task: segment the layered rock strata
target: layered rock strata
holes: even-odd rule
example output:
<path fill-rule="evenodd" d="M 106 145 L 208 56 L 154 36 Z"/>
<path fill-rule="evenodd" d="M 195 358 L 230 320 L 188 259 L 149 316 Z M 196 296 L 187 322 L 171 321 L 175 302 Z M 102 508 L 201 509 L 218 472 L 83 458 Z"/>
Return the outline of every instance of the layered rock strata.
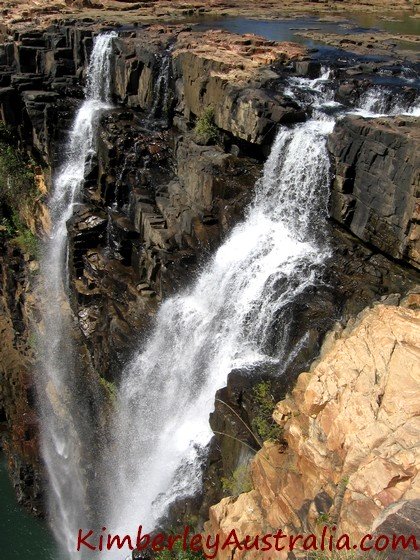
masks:
<path fill-rule="evenodd" d="M 332 188 L 331 205 L 331 216 L 350 229 L 352 233 L 394 258 L 405 260 L 420 269 L 420 216 L 419 212 L 420 168 L 420 135 L 417 118 L 411 117 L 389 118 L 369 120 L 356 117 L 348 117 L 338 122 L 329 140 L 329 147 L 334 160 L 335 176 Z"/>

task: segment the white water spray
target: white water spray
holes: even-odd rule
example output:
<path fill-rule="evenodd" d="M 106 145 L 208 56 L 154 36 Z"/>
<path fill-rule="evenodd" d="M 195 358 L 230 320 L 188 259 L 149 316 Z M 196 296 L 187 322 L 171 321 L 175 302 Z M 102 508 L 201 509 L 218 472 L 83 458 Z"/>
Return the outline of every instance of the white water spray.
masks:
<path fill-rule="evenodd" d="M 208 421 L 216 390 L 225 385 L 229 371 L 238 368 L 251 370 L 256 366 L 268 363 L 282 373 L 282 363 L 287 359 L 281 347 L 275 355 L 270 349 L 269 340 L 274 322 L 282 332 L 277 335 L 287 343 L 287 308 L 298 296 L 319 282 L 320 272 L 329 254 L 322 232 L 329 189 L 329 162 L 325 139 L 334 127 L 334 119 L 324 113 L 336 108 L 327 72 L 317 80 L 291 79 L 292 97 L 297 89 L 310 99 L 314 111 L 312 119 L 291 129 L 282 128 L 278 134 L 245 220 L 235 228 L 191 288 L 161 304 L 151 335 L 124 373 L 118 401 L 114 436 L 117 443 L 107 461 L 103 486 L 108 492 L 108 529 L 114 534 L 136 533 L 139 523 L 151 530 L 173 500 L 194 494 L 201 486 L 201 456 L 212 435 Z M 95 149 L 96 126 L 101 112 L 108 106 L 112 33 L 96 39 L 89 70 L 87 98 L 78 113 L 69 139 L 68 156 L 56 180 L 51 205 L 54 229 L 42 266 L 50 307 L 44 313 L 45 336 L 42 409 L 43 423 L 43 452 L 51 483 L 51 510 L 55 517 L 55 533 L 65 545 L 69 556 L 75 558 L 74 539 L 78 528 L 85 526 L 86 481 L 82 466 L 82 450 L 89 443 L 85 429 L 88 411 L 80 404 L 74 382 L 75 360 L 69 334 L 72 328 L 62 283 L 66 264 L 66 222 L 71 216 Z M 159 90 L 165 92 L 167 70 L 163 67 Z M 121 559 L 121 551 L 108 556 Z"/>
<path fill-rule="evenodd" d="M 400 115 L 413 116 L 420 116 L 420 100 L 418 96 L 410 105 L 399 95 L 386 88 L 375 87 L 368 90 L 362 95 L 359 103 L 359 107 L 353 112 L 365 118 L 375 118 L 383 116 L 396 116 Z"/>
<path fill-rule="evenodd" d="M 107 525 L 114 533 L 135 533 L 138 523 L 151 530 L 174 499 L 194 494 L 201 486 L 201 456 L 212 435 L 209 425 L 209 414 L 213 408 L 215 392 L 226 384 L 228 373 L 235 368 L 250 368 L 269 362 L 281 372 L 281 364 L 287 357 L 280 351 L 274 355 L 269 351 L 268 341 L 274 321 L 283 329 L 281 336 L 287 340 L 286 309 L 297 297 L 319 281 L 319 272 L 329 253 L 321 232 L 326 215 L 329 180 L 329 161 L 325 138 L 333 130 L 334 120 L 327 117 L 320 110 L 314 119 L 292 129 L 281 128 L 265 166 L 263 177 L 257 185 L 255 197 L 244 222 L 236 226 L 191 288 L 163 303 L 158 313 L 152 334 L 124 373 L 119 396 L 115 438 L 118 444 L 110 460 L 113 470 L 108 482 L 111 517 Z M 330 95 L 318 83 L 311 88 L 321 110 L 322 100 L 328 103 Z"/>
<path fill-rule="evenodd" d="M 291 79 L 288 94 L 296 98 L 302 98 L 312 106 L 312 119 L 291 129 L 281 128 L 265 165 L 263 177 L 256 186 L 255 197 L 244 222 L 236 226 L 191 288 L 163 303 L 156 318 L 154 329 L 123 374 L 114 435 L 117 443 L 109 460 L 108 505 L 111 514 L 107 526 L 114 533 L 135 535 L 139 523 L 147 530 L 152 529 L 174 500 L 192 495 L 201 488 L 201 457 L 212 436 L 209 424 L 209 413 L 213 410 L 215 392 L 226 384 L 228 373 L 234 369 L 250 369 L 266 363 L 276 367 L 280 376 L 288 359 L 281 347 L 275 355 L 269 351 L 268 341 L 274 322 L 282 332 L 277 334 L 287 348 L 287 307 L 301 294 L 319 282 L 320 272 L 329 255 L 329 249 L 322 232 L 327 214 L 326 206 L 329 193 L 329 160 L 325 141 L 334 128 L 335 119 L 327 114 L 338 111 L 337 118 L 344 116 L 343 106 L 335 102 L 329 71 L 325 70 L 317 80 Z M 111 553 L 106 557 L 118 559 L 119 554 Z M 379 103 L 380 95 L 376 91 L 372 94 Z"/>
<path fill-rule="evenodd" d="M 42 455 L 45 463 L 50 484 L 49 501 L 49 513 L 56 538 L 70 558 L 78 557 L 75 547 L 77 531 L 85 519 L 86 495 L 86 483 L 82 460 L 82 451 L 85 438 L 84 427 L 89 411 L 83 410 L 84 400 L 75 378 L 77 356 L 72 345 L 72 321 L 66 296 L 67 240 L 66 224 L 72 213 L 95 151 L 97 126 L 100 115 L 109 106 L 110 90 L 112 40 L 116 33 L 109 33 L 96 37 L 88 70 L 86 93 L 86 99 L 78 111 L 67 143 L 65 160 L 54 181 L 54 188 L 50 203 L 52 230 L 41 264 L 43 315 L 41 338 L 41 368 L 37 380 L 40 406 Z"/>

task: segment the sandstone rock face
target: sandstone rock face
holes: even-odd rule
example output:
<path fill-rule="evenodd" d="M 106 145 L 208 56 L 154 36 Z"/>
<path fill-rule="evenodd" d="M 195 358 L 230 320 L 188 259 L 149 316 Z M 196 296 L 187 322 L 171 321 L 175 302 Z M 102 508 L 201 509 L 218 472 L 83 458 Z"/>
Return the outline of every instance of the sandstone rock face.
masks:
<path fill-rule="evenodd" d="M 182 103 L 174 100 L 168 75 L 162 73 L 170 43 L 176 41 L 180 28 L 155 26 L 143 32 L 122 32 L 115 44 L 113 89 L 116 101 L 125 105 L 127 109 L 115 109 L 105 116 L 99 127 L 97 157 L 86 179 L 82 203 L 68 224 L 70 245 L 71 299 L 74 312 L 91 353 L 94 365 L 106 376 L 118 375 L 126 353 L 135 342 L 132 333 L 140 333 L 146 328 L 162 297 L 180 288 L 192 272 L 199 254 L 213 249 L 241 216 L 261 169 L 260 163 L 247 157 L 234 155 L 220 147 L 198 145 L 191 129 L 195 122 L 187 126 L 183 135 L 174 136 L 167 131 L 168 121 L 156 127 L 153 118 L 159 122 L 166 96 L 169 104 Z M 80 83 L 84 76 L 94 34 L 99 30 L 89 25 L 58 24 L 43 32 L 36 31 L 17 33 L 14 41 L 4 45 L 1 60 L 6 65 L 0 72 L 5 87 L 0 90 L 0 105 L 3 122 L 17 130 L 24 147 L 51 169 L 60 165 L 63 141 L 83 92 Z M 41 212 L 38 220 L 44 229 L 48 229 L 48 217 Z M 140 122 L 136 113 L 141 109 L 148 115 L 146 124 Z M 279 48 L 270 43 L 265 47 L 275 57 Z M 251 64 L 252 72 L 264 63 L 264 57 Z M 247 60 L 246 52 L 236 56 L 236 64 Z M 166 79 L 164 91 L 158 88 L 162 76 Z"/>
<path fill-rule="evenodd" d="M 211 106 L 214 110 L 216 126 L 238 138 L 257 145 L 270 143 L 276 126 L 281 123 L 297 122 L 304 119 L 304 112 L 293 102 L 268 88 L 269 81 L 280 77 L 275 72 L 269 69 L 269 65 L 275 62 L 283 64 L 300 59 L 305 53 L 305 49 L 293 43 L 278 43 L 251 35 L 240 36 L 223 31 L 191 32 L 180 26 L 151 26 L 147 32 L 119 38 L 117 42 L 118 52 L 115 63 L 116 69 L 115 94 L 130 106 L 150 110 L 160 93 L 157 87 L 160 69 L 170 55 L 166 79 L 170 78 L 173 88 L 170 101 L 175 107 L 175 112 L 187 122 L 193 122 Z"/>
<path fill-rule="evenodd" d="M 298 60 L 305 51 L 295 44 L 269 42 L 250 35 L 239 37 L 220 31 L 213 31 L 202 35 L 197 33 L 193 38 L 190 33 L 180 34 L 173 55 L 175 77 L 180 80 L 179 89 L 182 93 L 181 103 L 185 104 L 184 116 L 194 115 L 200 117 L 206 108 L 213 107 L 215 114 L 215 123 L 222 129 L 239 138 L 255 144 L 262 144 L 272 139 L 269 134 L 280 123 L 297 122 L 303 118 L 303 114 L 297 105 L 275 93 L 261 90 L 262 85 L 269 80 L 277 77 L 276 73 L 266 68 L 263 70 L 259 69 L 276 61 Z"/>
<path fill-rule="evenodd" d="M 420 385 L 420 326 L 419 295 L 411 295 L 401 307 L 378 305 L 364 311 L 343 330 L 332 331 L 326 339 L 321 356 L 310 372 L 301 374 L 291 395 L 277 405 L 273 418 L 283 429 L 287 447 L 267 442 L 254 459 L 252 467 L 253 490 L 236 498 L 226 498 L 210 509 L 210 518 L 205 529 L 212 534 L 219 532 L 227 536 L 232 528 L 237 529 L 239 537 L 274 532 L 280 528 L 287 534 L 320 533 L 320 525 L 334 524 L 339 534 L 348 533 L 356 543 L 365 534 L 395 533 L 408 535 L 416 533 L 413 522 L 419 514 L 419 470 L 420 458 L 418 447 L 420 430 L 418 397 Z M 388 558 L 415 558 L 410 552 L 387 551 Z M 234 558 L 259 558 L 259 552 L 236 551 Z M 231 558 L 231 550 L 217 555 L 219 559 Z M 279 552 L 277 558 L 286 558 L 288 554 Z"/>
<path fill-rule="evenodd" d="M 392 257 L 406 260 L 415 267 L 420 268 L 420 247 L 419 200 L 418 195 L 420 184 L 420 139 L 419 118 L 407 117 L 387 119 L 365 119 L 357 117 L 347 117 L 338 123 L 329 141 L 329 147 L 334 159 L 336 174 L 333 186 L 331 201 L 331 216 L 347 227 L 362 240 L 372 244 Z"/>

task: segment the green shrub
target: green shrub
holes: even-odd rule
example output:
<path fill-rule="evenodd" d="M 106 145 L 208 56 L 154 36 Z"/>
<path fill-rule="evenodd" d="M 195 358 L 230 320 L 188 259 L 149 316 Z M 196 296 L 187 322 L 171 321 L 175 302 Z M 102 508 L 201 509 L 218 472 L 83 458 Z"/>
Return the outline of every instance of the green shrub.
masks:
<path fill-rule="evenodd" d="M 23 226 L 16 237 L 15 236 L 12 242 L 19 246 L 23 253 L 29 254 L 32 258 L 37 259 L 39 251 L 39 241 L 37 237 L 27 228 Z"/>
<path fill-rule="evenodd" d="M 214 121 L 214 109 L 211 107 L 207 107 L 204 111 L 201 117 L 199 117 L 196 123 L 195 127 L 195 131 L 198 136 L 212 142 L 217 142 L 219 135 L 219 131 Z"/>
<path fill-rule="evenodd" d="M 276 404 L 276 400 L 273 395 L 272 388 L 272 383 L 268 381 L 262 381 L 255 386 L 253 390 L 253 395 L 258 408 L 257 414 L 252 421 L 252 427 L 262 440 L 267 440 L 278 441 L 282 439 L 283 432 L 281 427 L 273 420 L 272 415 Z"/>
<path fill-rule="evenodd" d="M 32 350 L 36 350 L 37 346 L 37 337 L 35 333 L 33 332 L 31 332 L 28 337 L 28 342 L 29 346 Z"/>
<path fill-rule="evenodd" d="M 201 552 L 194 552 L 191 550 L 182 551 L 182 542 L 178 541 L 174 545 L 172 551 L 166 550 L 158 553 L 154 556 L 154 560 L 196 560 L 205 558 Z"/>
<path fill-rule="evenodd" d="M 320 513 L 317 518 L 316 520 L 316 524 L 322 526 L 333 527 L 334 523 L 331 517 L 328 513 Z"/>
<path fill-rule="evenodd" d="M 117 389 L 115 383 L 109 381 L 102 377 L 100 377 L 99 380 L 101 386 L 102 386 L 110 400 L 115 401 L 115 400 L 117 396 Z"/>
<path fill-rule="evenodd" d="M 37 259 L 39 255 L 39 240 L 26 225 L 22 223 L 17 212 L 14 212 L 10 218 L 3 218 L 2 221 L 7 224 L 3 233 L 3 238 L 7 238 L 12 243 L 20 248 L 22 252 L 27 254 L 34 259 Z"/>
<path fill-rule="evenodd" d="M 10 130 L 0 123 L 0 204 L 3 215 L 0 220 L 0 239 L 10 239 L 24 252 L 36 259 L 38 254 L 38 242 L 36 237 L 23 222 L 21 218 L 32 213 L 34 204 L 38 193 L 35 182 L 34 167 L 35 163 L 25 155 L 19 152 L 16 139 Z"/>
<path fill-rule="evenodd" d="M 234 497 L 238 496 L 242 493 L 248 492 L 252 490 L 253 488 L 252 482 L 250 474 L 249 464 L 248 463 L 238 467 L 232 474 L 231 477 L 223 477 L 221 479 L 223 491 L 227 494 Z"/>
<path fill-rule="evenodd" d="M 18 151 L 16 147 L 5 142 L 0 139 L 0 200 L 15 210 L 18 210 L 18 206 L 25 202 L 32 202 L 37 194 L 34 178 L 33 162 L 25 159 Z"/>

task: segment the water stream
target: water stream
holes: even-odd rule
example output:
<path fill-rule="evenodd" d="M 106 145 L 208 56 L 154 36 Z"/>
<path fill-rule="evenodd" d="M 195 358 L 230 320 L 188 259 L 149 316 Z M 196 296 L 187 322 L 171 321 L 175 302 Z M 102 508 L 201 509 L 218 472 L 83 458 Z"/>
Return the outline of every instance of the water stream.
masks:
<path fill-rule="evenodd" d="M 329 186 L 329 159 L 325 140 L 334 127 L 334 120 L 322 111 L 323 103 L 330 104 L 331 92 L 325 86 L 329 75 L 310 83 L 310 92 L 319 108 L 312 120 L 292 128 L 280 128 L 245 220 L 235 228 L 204 269 L 193 286 L 163 303 L 159 310 L 152 333 L 124 373 L 118 401 L 118 416 L 115 426 L 117 446 L 110 459 L 109 507 L 112 514 L 107 525 L 120 534 L 135 532 L 138 523 L 151 530 L 174 499 L 191 495 L 201 487 L 201 457 L 212 436 L 208 419 L 214 403 L 214 392 L 226 384 L 227 375 L 233 368 L 250 369 L 265 363 L 273 365 L 280 375 L 285 358 L 283 347 L 273 354 L 269 349 L 268 340 L 273 322 L 281 326 L 283 340 L 287 341 L 287 311 L 291 302 L 319 281 L 320 272 L 330 252 L 323 234 Z"/>
<path fill-rule="evenodd" d="M 312 119 L 289 128 L 280 128 L 244 221 L 236 226 L 190 288 L 164 302 L 159 309 L 152 332 L 123 374 L 119 395 L 114 433 L 118 445 L 108 460 L 109 519 L 107 525 L 114 533 L 135 535 L 139 523 L 147 530 L 152 530 L 174 500 L 192 495 L 201 488 L 201 459 L 212 436 L 209 424 L 209 414 L 213 409 L 215 392 L 225 385 L 229 372 L 238 368 L 252 372 L 257 365 L 270 364 L 281 375 L 287 360 L 288 308 L 300 295 L 320 282 L 320 274 L 331 254 L 324 233 L 330 182 L 329 163 L 326 141 L 338 118 L 342 118 L 348 111 L 334 100 L 334 86 L 328 69 L 316 80 L 293 78 L 289 80 L 288 94 L 296 99 L 303 99 L 313 108 Z M 279 339 L 284 341 L 274 354 L 267 342 L 275 321 Z M 380 104 L 380 89 L 371 92 Z M 110 553 L 109 558 L 118 559 L 118 554 Z M 369 110 L 375 107 L 369 100 Z"/>
<path fill-rule="evenodd" d="M 70 559 L 78 556 L 75 549 L 75 536 L 80 525 L 85 522 L 86 497 L 86 483 L 83 461 L 84 451 L 89 444 L 89 410 L 84 394 L 75 382 L 75 372 L 78 365 L 77 349 L 73 343 L 73 326 L 66 296 L 67 276 L 67 221 L 72 216 L 74 205 L 78 200 L 81 188 L 95 152 L 97 123 L 100 115 L 109 105 L 111 72 L 110 63 L 114 33 L 99 35 L 95 40 L 87 76 L 86 98 L 78 111 L 68 138 L 64 163 L 54 179 L 53 194 L 50 201 L 50 209 L 52 220 L 52 232 L 44 250 L 40 273 L 42 280 L 43 312 L 43 328 L 40 334 L 41 366 L 37 376 L 41 421 L 41 437 L 42 455 L 47 468 L 49 483 L 49 511 L 53 530 L 57 540 Z"/>

